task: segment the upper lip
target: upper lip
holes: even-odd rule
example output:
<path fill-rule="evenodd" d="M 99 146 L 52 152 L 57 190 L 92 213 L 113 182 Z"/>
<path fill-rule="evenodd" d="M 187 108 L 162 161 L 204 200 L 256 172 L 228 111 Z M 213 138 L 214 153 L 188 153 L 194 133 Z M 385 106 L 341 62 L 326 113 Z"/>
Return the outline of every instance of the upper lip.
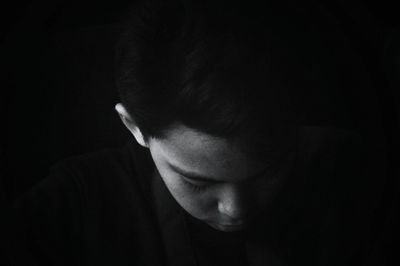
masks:
<path fill-rule="evenodd" d="M 235 224 L 219 224 L 220 226 L 229 227 L 239 227 L 244 225 L 244 223 L 237 223 Z"/>

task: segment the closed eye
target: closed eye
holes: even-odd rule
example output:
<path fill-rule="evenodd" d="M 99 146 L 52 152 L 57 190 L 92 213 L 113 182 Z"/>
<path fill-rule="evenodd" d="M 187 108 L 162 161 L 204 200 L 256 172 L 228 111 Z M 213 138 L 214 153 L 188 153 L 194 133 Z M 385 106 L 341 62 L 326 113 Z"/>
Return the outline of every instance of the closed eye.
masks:
<path fill-rule="evenodd" d="M 184 176 L 181 175 L 181 180 L 184 182 L 185 186 L 189 187 L 191 189 L 196 192 L 202 191 L 211 186 L 212 185 L 210 182 L 193 180 Z"/>

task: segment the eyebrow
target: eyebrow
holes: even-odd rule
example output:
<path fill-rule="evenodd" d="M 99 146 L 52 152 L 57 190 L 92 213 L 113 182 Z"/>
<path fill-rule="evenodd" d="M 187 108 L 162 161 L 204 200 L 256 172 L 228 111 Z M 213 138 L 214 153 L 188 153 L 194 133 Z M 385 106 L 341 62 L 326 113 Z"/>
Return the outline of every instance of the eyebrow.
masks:
<path fill-rule="evenodd" d="M 211 177 L 200 175 L 196 173 L 186 171 L 177 166 L 170 163 L 167 164 L 175 171 L 185 177 L 195 181 L 202 182 L 206 182 L 213 183 L 217 184 L 218 183 L 222 183 L 226 181 L 217 180 Z M 268 169 L 263 169 L 262 171 L 254 175 L 250 176 L 248 180 L 246 180 L 246 181 L 255 179 L 263 175 L 267 170 Z"/>

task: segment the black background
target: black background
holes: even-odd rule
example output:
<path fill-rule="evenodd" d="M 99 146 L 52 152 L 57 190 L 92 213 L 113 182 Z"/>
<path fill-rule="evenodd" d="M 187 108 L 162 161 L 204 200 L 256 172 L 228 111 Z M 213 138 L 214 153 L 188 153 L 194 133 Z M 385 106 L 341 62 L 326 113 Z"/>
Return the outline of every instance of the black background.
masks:
<path fill-rule="evenodd" d="M 127 134 L 120 124 L 119 119 L 113 108 L 118 99 L 113 80 L 113 47 L 120 17 L 129 4 L 128 1 L 118 3 L 89 1 L 85 2 L 55 1 L 51 4 L 42 2 L 30 1 L 7 6 L 1 10 L 7 18 L 2 25 L 2 67 L 5 80 L 2 85 L 2 104 L 3 109 L 2 130 L 5 135 L 2 142 L 4 161 L 4 181 L 7 197 L 10 201 L 39 180 L 47 175 L 47 168 L 55 162 L 69 156 L 123 144 L 127 138 Z"/>
<path fill-rule="evenodd" d="M 129 135 L 120 122 L 114 110 L 114 106 L 118 99 L 113 80 L 113 47 L 121 16 L 133 1 L 78 1 L 55 0 L 51 2 L 37 1 L 25 1 L 0 4 L 0 14 L 1 20 L 0 31 L 1 48 L 0 53 L 1 77 L 1 144 L 0 148 L 1 168 L 0 190 L 2 203 L 9 204 L 19 195 L 41 179 L 46 176 L 48 167 L 62 158 L 104 148 L 119 146 L 126 142 Z M 380 69 L 380 75 L 386 78 L 377 92 L 384 116 L 385 130 L 388 141 L 389 165 L 391 174 L 388 180 L 384 203 L 380 208 L 378 214 L 381 218 L 377 226 L 384 229 L 381 234 L 384 249 L 390 248 L 398 232 L 396 218 L 398 202 L 398 166 L 397 155 L 399 148 L 399 107 L 400 42 L 395 30 L 399 30 L 400 19 L 395 4 L 388 1 L 378 1 L 364 0 L 364 4 L 371 16 L 376 29 L 369 32 L 369 25 L 365 24 L 364 33 L 377 36 L 376 49 L 371 53 L 371 57 L 377 56 L 377 60 L 384 58 L 385 67 Z M 349 1 L 338 1 L 343 7 L 357 11 L 358 3 L 353 4 Z"/>

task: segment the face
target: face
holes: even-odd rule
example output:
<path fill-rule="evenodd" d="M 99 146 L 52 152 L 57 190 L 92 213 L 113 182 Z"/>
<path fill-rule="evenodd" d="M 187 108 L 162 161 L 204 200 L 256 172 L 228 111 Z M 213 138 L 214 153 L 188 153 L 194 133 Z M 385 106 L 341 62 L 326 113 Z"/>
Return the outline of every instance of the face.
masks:
<path fill-rule="evenodd" d="M 264 210 L 282 186 L 288 172 L 288 155 L 277 153 L 272 155 L 284 159 L 283 164 L 279 162 L 271 165 L 252 159 L 241 152 L 236 146 L 224 139 L 219 138 L 182 126 L 176 126 L 170 130 L 165 138 L 161 139 L 151 138 L 147 144 L 160 175 L 171 194 L 182 208 L 194 217 L 206 223 L 215 229 L 228 232 L 241 230 L 246 226 Z"/>

